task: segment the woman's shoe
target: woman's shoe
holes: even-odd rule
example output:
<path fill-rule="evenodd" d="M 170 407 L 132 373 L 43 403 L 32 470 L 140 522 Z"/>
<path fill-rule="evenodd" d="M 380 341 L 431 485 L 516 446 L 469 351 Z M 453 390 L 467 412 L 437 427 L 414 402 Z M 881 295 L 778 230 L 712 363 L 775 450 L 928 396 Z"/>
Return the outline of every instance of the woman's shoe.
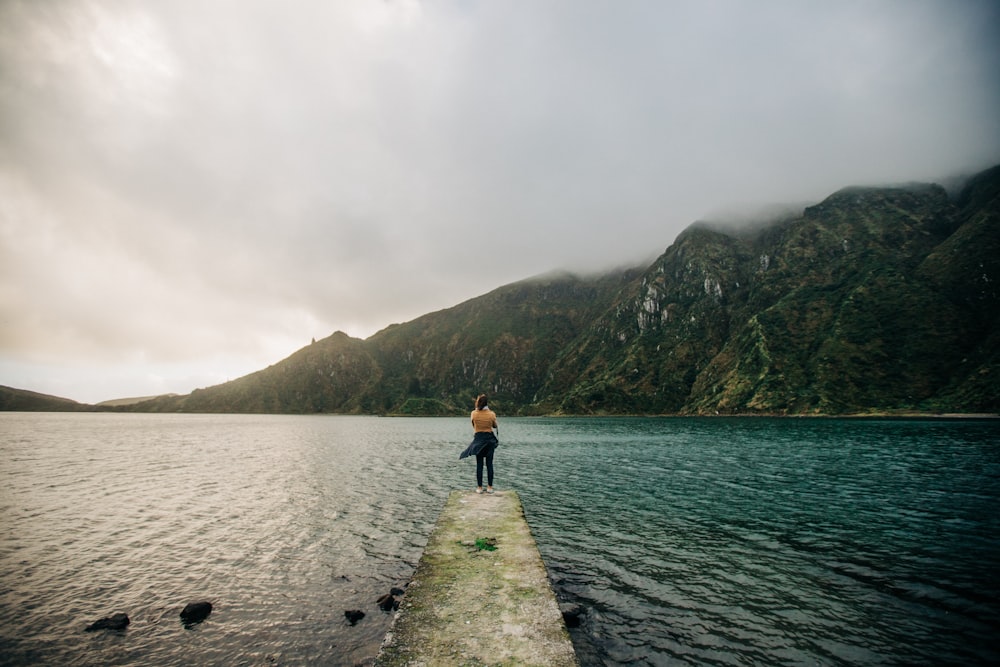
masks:
<path fill-rule="evenodd" d="M 478 494 L 482 494 L 483 492 L 483 491 L 482 487 L 477 487 L 476 489 L 476 493 Z"/>
<path fill-rule="evenodd" d="M 492 486 L 491 486 L 487 488 L 487 493 L 489 494 L 493 494 L 494 492 L 494 490 Z"/>

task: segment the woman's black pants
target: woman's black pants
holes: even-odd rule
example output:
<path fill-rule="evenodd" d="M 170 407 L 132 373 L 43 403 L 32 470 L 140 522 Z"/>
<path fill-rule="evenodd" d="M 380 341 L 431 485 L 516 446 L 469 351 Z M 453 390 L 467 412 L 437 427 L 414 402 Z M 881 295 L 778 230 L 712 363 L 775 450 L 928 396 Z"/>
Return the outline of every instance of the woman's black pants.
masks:
<path fill-rule="evenodd" d="M 485 461 L 487 472 L 487 478 L 489 487 L 493 485 L 494 474 L 493 459 L 495 448 L 494 446 L 486 446 L 483 450 L 476 454 L 476 466 L 477 486 L 483 487 L 483 466 Z"/>

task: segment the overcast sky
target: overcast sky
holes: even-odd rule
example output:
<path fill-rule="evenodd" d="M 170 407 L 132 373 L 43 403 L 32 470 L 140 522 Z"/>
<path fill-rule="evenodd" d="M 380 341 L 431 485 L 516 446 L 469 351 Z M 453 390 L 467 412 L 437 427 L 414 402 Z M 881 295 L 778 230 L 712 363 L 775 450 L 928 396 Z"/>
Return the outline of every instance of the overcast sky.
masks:
<path fill-rule="evenodd" d="M 1000 163 L 1000 3 L 987 0 L 748 1 L 348 0 L 0 0 L 0 383 L 88 402 L 169 392 L 186 393 L 258 370 L 339 329 L 362 339 L 392 323 L 405 322 L 518 280 L 555 269 L 588 270 L 643 263 L 659 255 L 692 221 L 748 205 L 819 200 L 843 186 L 943 178 Z"/>

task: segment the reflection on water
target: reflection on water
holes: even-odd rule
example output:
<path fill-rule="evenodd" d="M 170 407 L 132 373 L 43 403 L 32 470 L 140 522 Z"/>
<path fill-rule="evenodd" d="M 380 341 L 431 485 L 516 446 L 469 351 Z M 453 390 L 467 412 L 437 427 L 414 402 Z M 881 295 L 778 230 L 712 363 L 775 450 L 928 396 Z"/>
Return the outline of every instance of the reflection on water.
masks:
<path fill-rule="evenodd" d="M 1000 518 L 1000 426 L 992 422 L 717 419 L 502 419 L 502 444 L 497 453 L 497 486 L 518 489 L 559 598 L 587 609 L 572 636 L 583 664 L 995 664 L 1000 662 Z M 358 664 L 372 659 L 391 619 L 373 601 L 410 577 L 449 489 L 474 485 L 474 465 L 456 458 L 469 439 L 467 419 L 184 415 L 80 415 L 0 413 L 0 664 Z M 209 598 L 215 608 L 206 622 L 185 630 L 177 616 L 184 603 Z M 83 633 L 86 624 L 117 611 L 126 611 L 133 622 L 125 632 Z M 352 628 L 342 614 L 355 607 L 368 615 Z"/>

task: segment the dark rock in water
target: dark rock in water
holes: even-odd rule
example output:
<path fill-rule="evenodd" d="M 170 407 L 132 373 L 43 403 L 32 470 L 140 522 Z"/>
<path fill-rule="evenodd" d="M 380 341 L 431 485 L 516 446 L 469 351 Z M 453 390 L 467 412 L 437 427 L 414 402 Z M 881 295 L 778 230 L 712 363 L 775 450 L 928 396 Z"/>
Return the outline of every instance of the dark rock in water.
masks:
<path fill-rule="evenodd" d="M 346 618 L 350 625 L 354 625 L 365 616 L 364 612 L 360 610 L 345 610 L 344 614 Z"/>
<path fill-rule="evenodd" d="M 406 590 L 394 587 L 390 589 L 390 595 L 399 596 L 403 596 L 405 593 L 405 591 Z"/>
<path fill-rule="evenodd" d="M 189 602 L 180 613 L 180 617 L 183 623 L 188 626 L 199 623 L 206 619 L 210 614 L 213 608 L 211 603 L 207 601 Z"/>
<path fill-rule="evenodd" d="M 391 594 L 387 594 L 378 598 L 376 602 L 382 611 L 386 612 L 398 609 L 399 603 L 397 599 Z"/>
<path fill-rule="evenodd" d="M 576 628 L 580 626 L 581 622 L 581 617 L 586 611 L 583 607 L 577 604 L 569 603 L 561 604 L 560 607 L 565 625 L 569 628 Z"/>
<path fill-rule="evenodd" d="M 129 617 L 124 613 L 117 613 L 110 617 L 103 618 L 91 624 L 85 628 L 86 632 L 108 629 L 109 630 L 124 630 L 130 623 Z"/>

